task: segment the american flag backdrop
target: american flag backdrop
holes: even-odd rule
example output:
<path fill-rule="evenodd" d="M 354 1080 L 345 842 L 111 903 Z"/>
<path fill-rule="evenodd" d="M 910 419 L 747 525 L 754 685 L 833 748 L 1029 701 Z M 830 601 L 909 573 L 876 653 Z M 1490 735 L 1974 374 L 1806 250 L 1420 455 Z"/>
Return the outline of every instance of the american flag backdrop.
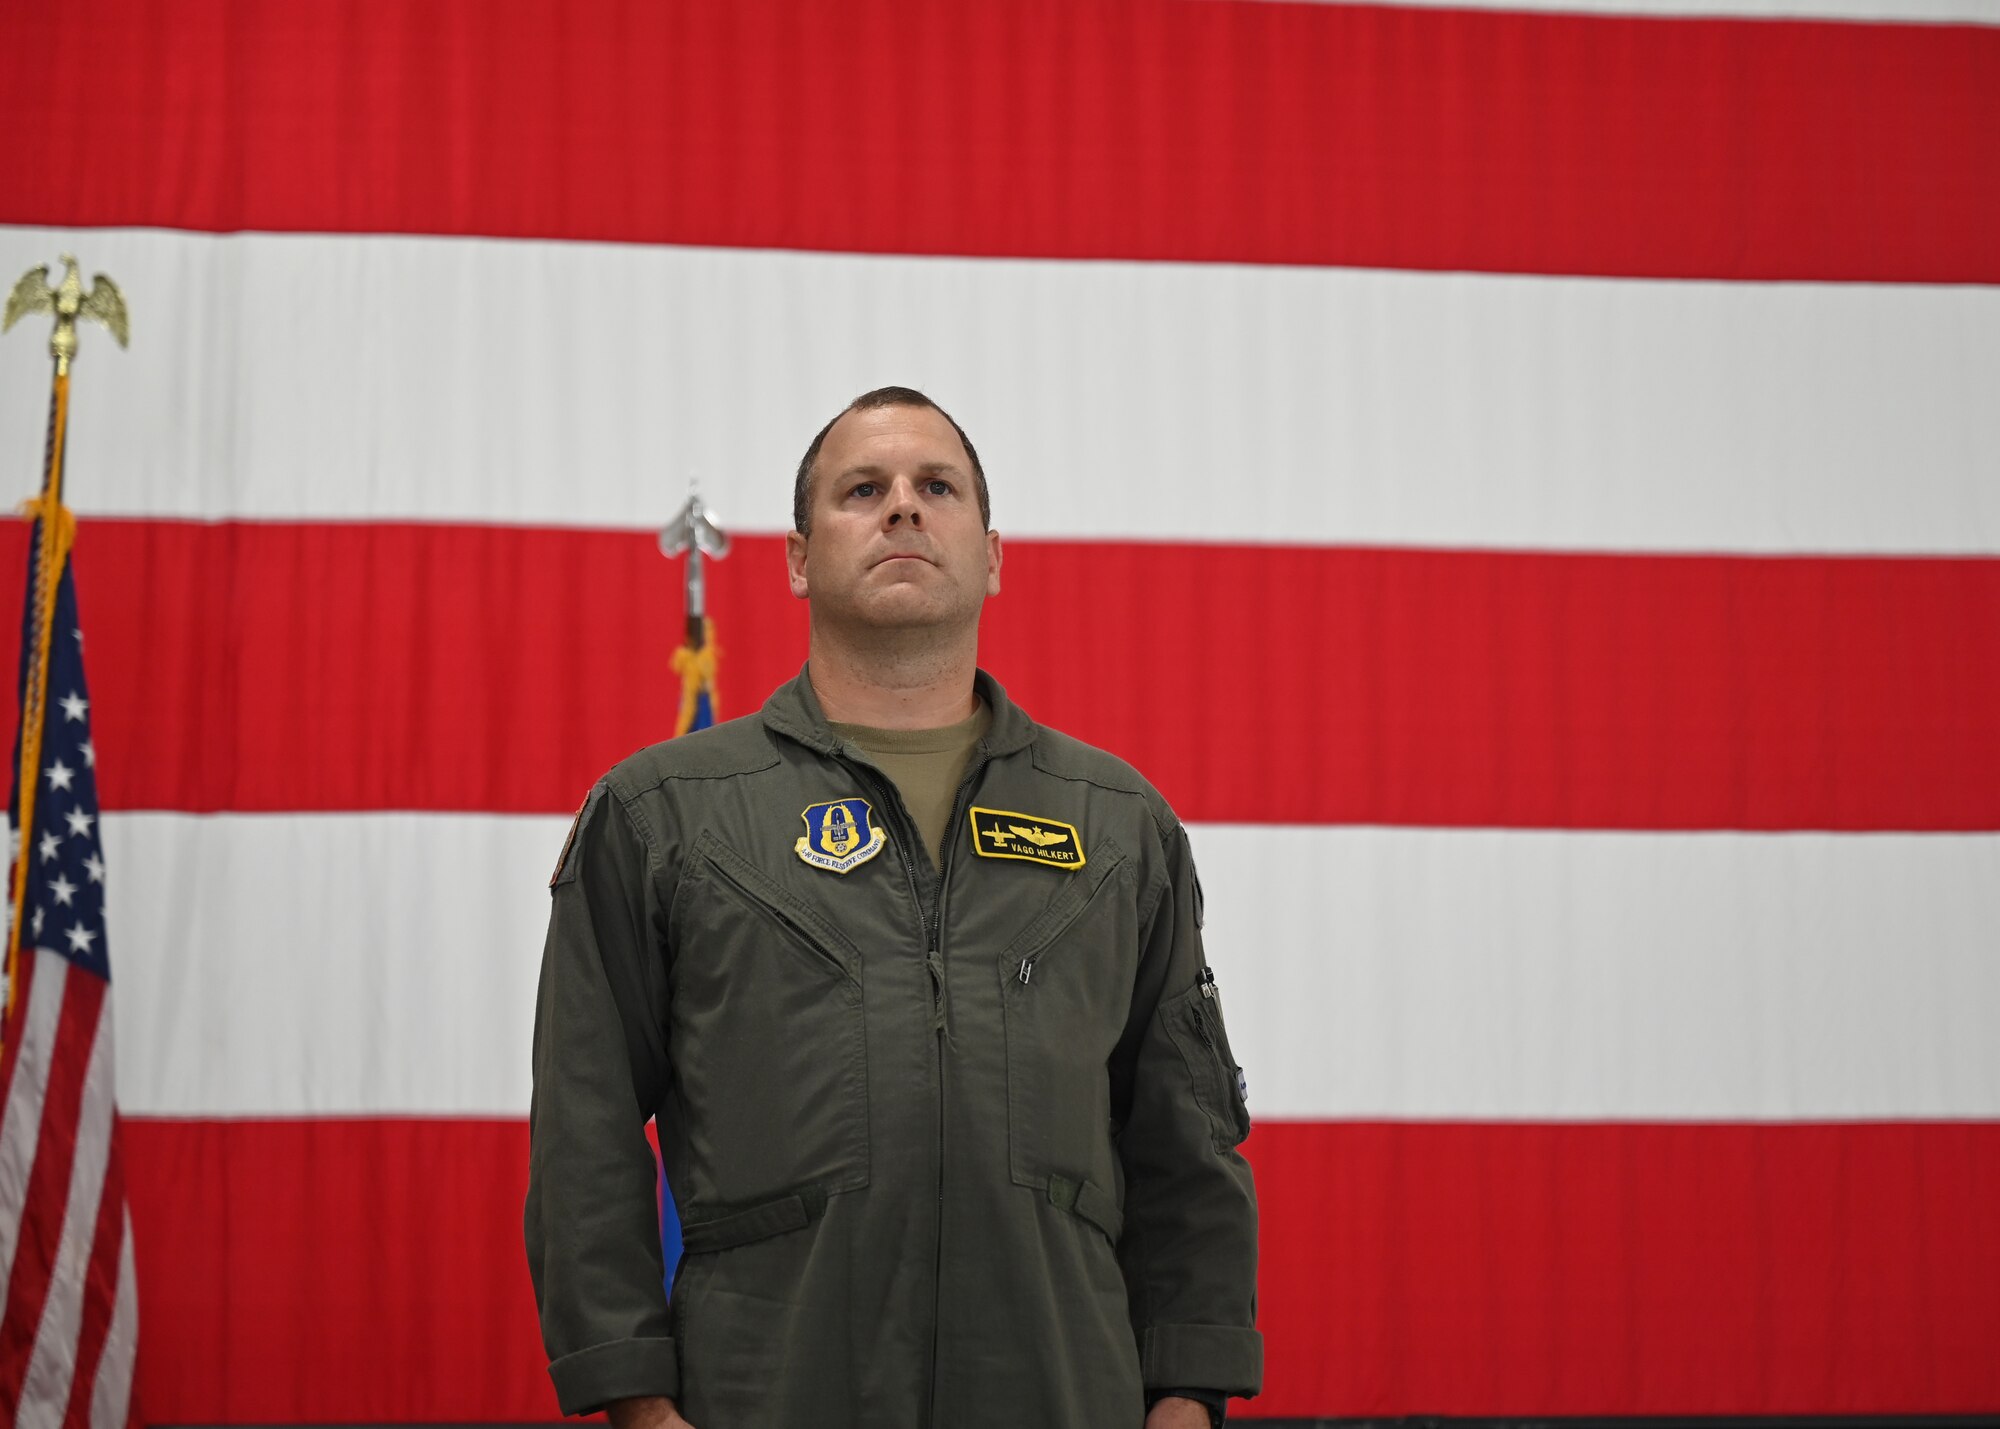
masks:
<path fill-rule="evenodd" d="M 10 803 L 9 832 L 29 854 L 13 1005 L 0 1029 L 0 1421 L 27 1429 L 125 1429 L 131 1402 L 139 1307 L 117 1103 L 104 858 L 82 631 L 72 574 L 62 556 L 50 629 L 47 687 L 31 825 L 21 834 L 22 791 L 17 780 Z M 21 689 L 26 691 L 36 640 L 32 604 L 22 629 Z M 18 729 L 13 768 L 21 767 Z"/>
<path fill-rule="evenodd" d="M 139 1407 L 162 1424 L 552 1419 L 521 1243 L 530 1024 L 550 865 L 592 779 L 675 724 L 681 576 L 654 541 L 695 480 L 737 539 L 707 573 L 730 716 L 797 671 L 805 628 L 781 568 L 792 469 L 812 432 L 855 393 L 901 382 L 934 394 L 979 444 L 1007 557 L 981 658 L 1033 716 L 1131 759 L 1188 820 L 1251 1102 L 1263 1226 L 1264 1416 L 1968 1413 L 2000 1409 L 2000 14 L 1987 0 L 1586 0 L 1505 8 L 1158 0 L 553 5 L 546 0 L 87 0 L 11 9 L 0 59 L 0 279 L 71 250 L 127 293 L 132 350 L 86 342 L 75 373 L 68 480 L 89 629 L 119 1015 L 118 1094 L 140 1304 Z M 47 360 L 20 335 L 0 344 L 0 471 L 34 490 Z M 0 552 L 0 589 L 18 589 L 27 525 Z"/>

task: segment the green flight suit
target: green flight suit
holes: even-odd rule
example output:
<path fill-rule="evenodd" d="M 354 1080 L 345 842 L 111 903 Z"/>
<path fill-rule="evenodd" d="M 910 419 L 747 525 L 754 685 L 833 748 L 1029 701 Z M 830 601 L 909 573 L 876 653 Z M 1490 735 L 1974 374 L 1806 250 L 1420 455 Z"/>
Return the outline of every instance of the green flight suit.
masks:
<path fill-rule="evenodd" d="M 566 1413 L 635 1395 L 671 1394 L 697 1429 L 1139 1429 L 1146 1390 L 1190 1385 L 1246 1396 L 1261 1388 L 1261 1338 L 1255 1328 L 1256 1204 L 1250 1169 L 1238 1151 L 1249 1122 L 1200 939 L 1201 897 L 1184 831 L 1160 796 L 1122 761 L 1032 722 L 983 671 L 977 685 L 993 719 L 968 768 L 940 875 L 887 778 L 827 727 L 804 672 L 751 716 L 649 748 L 618 765 L 592 790 L 558 866 L 537 1004 L 526 1241 L 553 1381 Z M 653 1158 L 642 1128 L 655 1116 L 686 1245 L 669 1309 L 661 1284 Z"/>

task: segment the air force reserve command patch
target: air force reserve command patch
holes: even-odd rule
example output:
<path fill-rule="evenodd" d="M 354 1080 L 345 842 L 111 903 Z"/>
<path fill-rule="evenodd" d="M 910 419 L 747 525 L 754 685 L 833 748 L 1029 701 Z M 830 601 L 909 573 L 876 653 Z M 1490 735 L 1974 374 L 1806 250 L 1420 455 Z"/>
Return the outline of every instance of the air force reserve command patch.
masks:
<path fill-rule="evenodd" d="M 1024 860 L 1054 868 L 1070 870 L 1082 867 L 1087 861 L 1077 828 L 1068 823 L 1039 816 L 974 806 L 970 811 L 976 851 L 980 857 Z"/>
<path fill-rule="evenodd" d="M 807 863 L 840 874 L 844 874 L 875 857 L 887 841 L 884 831 L 873 824 L 871 806 L 860 798 L 848 798 L 813 805 L 802 812 L 808 833 L 796 841 L 795 852 Z"/>

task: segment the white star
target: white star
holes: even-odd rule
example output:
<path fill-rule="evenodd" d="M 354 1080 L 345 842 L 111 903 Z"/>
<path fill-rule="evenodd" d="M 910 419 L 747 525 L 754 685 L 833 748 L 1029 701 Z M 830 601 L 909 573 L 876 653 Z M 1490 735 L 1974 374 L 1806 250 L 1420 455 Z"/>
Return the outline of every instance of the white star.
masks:
<path fill-rule="evenodd" d="M 65 906 L 71 906 L 77 887 L 69 882 L 64 874 L 59 873 L 58 878 L 48 884 L 58 903 Z"/>
<path fill-rule="evenodd" d="M 62 837 L 56 833 L 51 832 L 45 834 L 38 845 L 39 856 L 42 861 L 48 861 L 57 857 Z"/>
<path fill-rule="evenodd" d="M 77 836 L 88 837 L 94 820 L 92 816 L 80 809 L 70 811 L 65 817 L 71 832 Z"/>
<path fill-rule="evenodd" d="M 84 634 L 81 628 L 73 628 L 73 634 L 78 643 L 80 648 L 83 646 L 84 638 Z"/>
<path fill-rule="evenodd" d="M 93 931 L 77 924 L 66 933 L 72 951 L 85 954 L 89 954 L 96 935 Z"/>
<path fill-rule="evenodd" d="M 74 772 L 58 759 L 45 773 L 53 790 L 71 790 Z"/>
<path fill-rule="evenodd" d="M 41 935 L 45 919 L 45 910 L 38 905 L 34 911 L 32 922 L 32 935 L 37 937 Z"/>
<path fill-rule="evenodd" d="M 81 750 L 85 759 L 87 767 L 95 767 L 95 756 L 94 741 L 86 740 L 81 743 Z"/>
<path fill-rule="evenodd" d="M 85 859 L 85 868 L 90 881 L 103 884 L 105 875 L 105 866 L 102 859 L 94 853 Z"/>
<path fill-rule="evenodd" d="M 84 721 L 89 702 L 81 697 L 78 692 L 72 692 L 59 702 L 66 720 L 79 722 Z"/>

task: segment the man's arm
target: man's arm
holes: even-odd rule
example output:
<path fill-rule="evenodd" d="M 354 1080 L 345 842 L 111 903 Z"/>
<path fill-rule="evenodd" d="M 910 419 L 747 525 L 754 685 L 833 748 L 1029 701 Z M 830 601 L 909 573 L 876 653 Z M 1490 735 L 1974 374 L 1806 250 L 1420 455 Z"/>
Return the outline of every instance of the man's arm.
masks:
<path fill-rule="evenodd" d="M 538 992 L 533 1051 L 534 1089 L 530 1112 L 530 1170 L 524 1232 L 552 1379 L 564 1413 L 583 1413 L 622 1398 L 679 1394 L 678 1360 L 669 1329 L 657 1215 L 656 1163 L 644 1129 L 666 1077 L 664 927 L 652 841 L 611 789 L 600 783 L 585 803 L 551 887 L 552 905 Z"/>
<path fill-rule="evenodd" d="M 691 1424 L 679 1415 L 677 1406 L 673 1400 L 661 1397 L 648 1397 L 615 1401 L 605 1406 L 607 1418 L 614 1429 L 695 1429 Z"/>
<path fill-rule="evenodd" d="M 1217 1429 L 1225 1420 L 1227 1396 L 1215 1391 L 1185 1389 L 1148 1393 L 1148 1416 L 1143 1429 Z"/>
<path fill-rule="evenodd" d="M 1218 988 L 1206 965 L 1200 933 L 1200 894 L 1184 830 L 1175 825 L 1168 839 L 1166 881 L 1146 926 L 1132 1019 L 1120 1048 L 1117 1101 L 1129 1107 L 1118 1142 L 1127 1180 L 1124 1229 L 1119 1249 L 1148 1394 L 1186 1393 L 1189 1388 L 1249 1397 L 1261 1389 L 1262 1341 L 1254 1327 L 1257 1215 L 1251 1170 L 1236 1148 L 1248 1133 L 1248 1117 L 1223 1024 Z"/>

